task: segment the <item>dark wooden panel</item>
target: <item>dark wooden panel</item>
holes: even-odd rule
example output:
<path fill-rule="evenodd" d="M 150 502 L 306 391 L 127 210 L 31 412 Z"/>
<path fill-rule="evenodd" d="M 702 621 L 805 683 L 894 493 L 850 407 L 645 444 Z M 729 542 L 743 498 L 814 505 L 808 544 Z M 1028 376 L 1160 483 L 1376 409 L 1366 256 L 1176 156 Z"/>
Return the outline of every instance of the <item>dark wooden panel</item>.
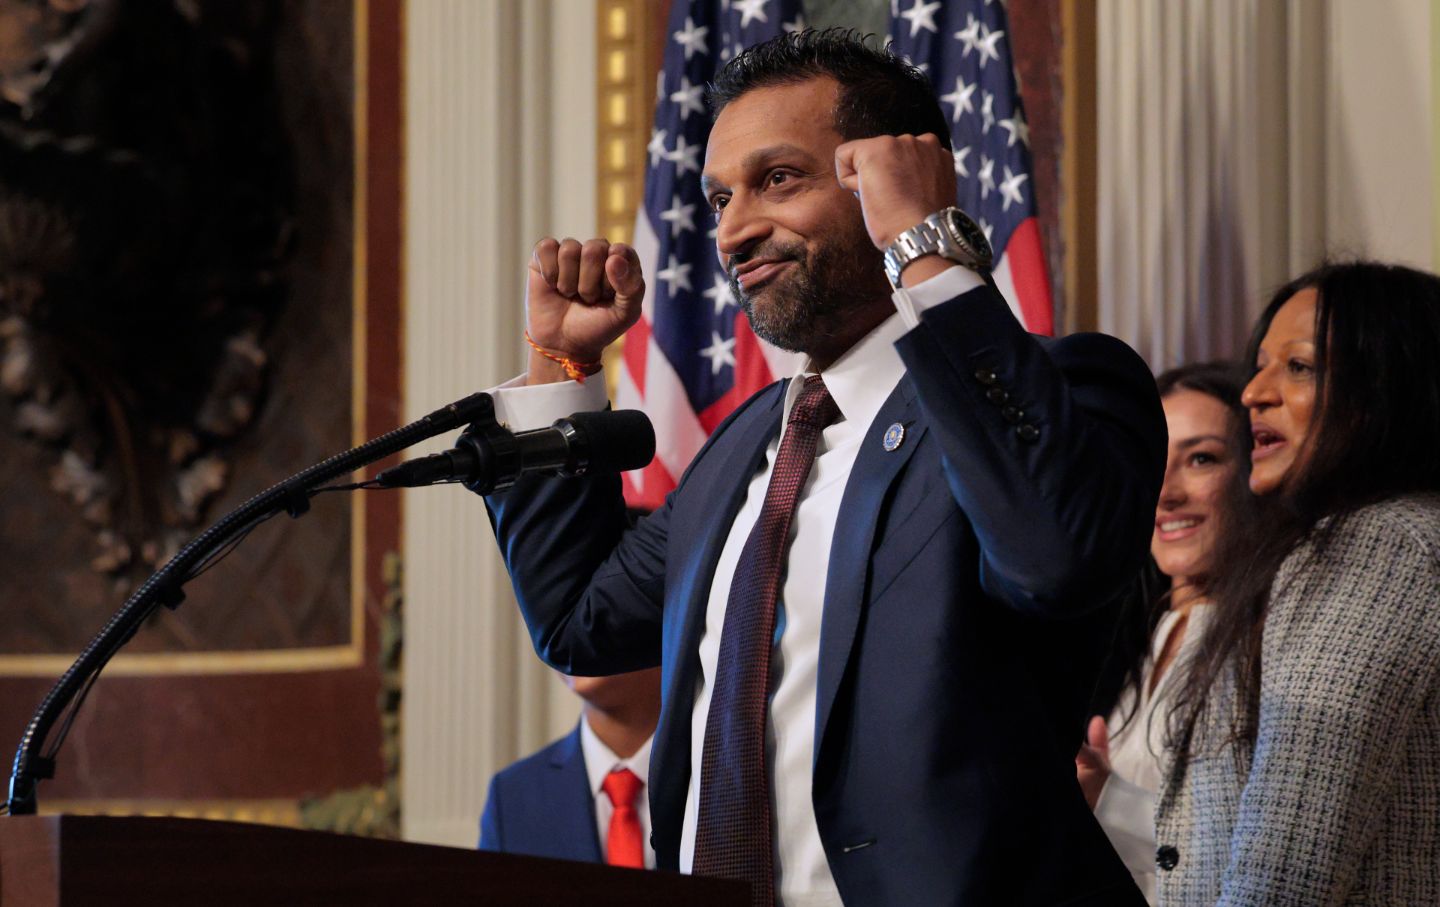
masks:
<path fill-rule="evenodd" d="M 741 905 L 749 900 L 741 883 L 564 861 L 228 823 L 170 819 L 127 819 L 96 817 L 21 817 L 0 821 L 0 897 L 5 903 L 44 904 L 47 884 L 59 886 L 59 904 L 167 905 L 171 904 L 248 905 L 270 903 L 430 904 L 473 900 L 501 907 L 583 903 L 592 907 L 632 907 L 637 904 L 684 904 L 694 907 Z"/>

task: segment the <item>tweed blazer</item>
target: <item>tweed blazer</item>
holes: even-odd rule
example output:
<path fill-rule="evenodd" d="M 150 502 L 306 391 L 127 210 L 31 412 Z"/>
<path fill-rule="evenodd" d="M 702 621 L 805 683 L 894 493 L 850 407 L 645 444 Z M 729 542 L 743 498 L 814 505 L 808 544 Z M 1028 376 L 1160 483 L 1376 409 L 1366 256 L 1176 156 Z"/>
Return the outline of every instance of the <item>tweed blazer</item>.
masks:
<path fill-rule="evenodd" d="M 1440 495 L 1399 497 L 1358 511 L 1338 527 L 1323 550 L 1305 541 L 1284 561 L 1274 583 L 1262 646 L 1261 695 L 1257 742 L 1252 753 L 1203 742 L 1185 766 L 1170 764 L 1157 808 L 1159 904 L 1289 907 L 1440 904 Z M 1236 701 L 1222 689 L 1213 695 L 1202 725 L 1211 741 L 1222 740 Z"/>

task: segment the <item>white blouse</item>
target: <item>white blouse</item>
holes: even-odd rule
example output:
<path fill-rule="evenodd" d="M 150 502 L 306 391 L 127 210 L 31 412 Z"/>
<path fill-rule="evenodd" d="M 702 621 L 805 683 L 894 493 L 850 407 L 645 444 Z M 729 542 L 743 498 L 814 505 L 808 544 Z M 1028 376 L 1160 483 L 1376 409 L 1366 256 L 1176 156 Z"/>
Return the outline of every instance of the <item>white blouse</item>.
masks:
<path fill-rule="evenodd" d="M 1176 611 L 1165 612 L 1156 628 L 1141 685 L 1139 706 L 1123 729 L 1124 717 L 1130 713 L 1135 693 L 1128 689 L 1108 721 L 1111 773 L 1100 793 L 1094 814 L 1150 904 L 1156 904 L 1156 841 L 1154 816 L 1157 796 L 1162 781 L 1167 715 L 1179 672 L 1175 669 L 1193 655 L 1211 607 L 1207 602 L 1193 605 L 1179 650 L 1154 690 L 1150 690 L 1153 668 L 1180 619 Z"/>

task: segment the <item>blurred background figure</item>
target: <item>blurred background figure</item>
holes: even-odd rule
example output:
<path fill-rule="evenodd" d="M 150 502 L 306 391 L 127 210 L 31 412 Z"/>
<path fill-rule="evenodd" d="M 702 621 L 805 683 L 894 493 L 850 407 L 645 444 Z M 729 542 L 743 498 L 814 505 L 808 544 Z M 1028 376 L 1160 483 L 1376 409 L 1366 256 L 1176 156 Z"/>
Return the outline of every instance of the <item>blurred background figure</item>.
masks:
<path fill-rule="evenodd" d="M 1102 691 L 1083 747 L 1077 757 L 1077 775 L 1088 802 L 1149 902 L 1155 903 L 1155 801 L 1161 778 L 1165 720 L 1175 673 L 1170 668 L 1192 653 L 1209 609 L 1208 584 L 1220 534 L 1235 521 L 1246 519 L 1253 505 L 1246 483 L 1248 474 L 1249 423 L 1240 399 L 1243 382 L 1239 370 L 1229 362 L 1192 364 L 1165 372 L 1157 379 L 1169 435 L 1165 480 L 1157 506 L 1150 561 L 1132 590 L 1110 660 L 1110 675 L 1119 679 L 1119 688 Z"/>
<path fill-rule="evenodd" d="M 1303 905 L 1440 903 L 1440 651 L 1440 341 L 1440 278 L 1404 267 L 1355 263 L 1323 266 L 1282 287 L 1258 321 L 1246 360 L 1256 370 L 1243 395 L 1253 434 L 1251 489 L 1262 499 L 1262 518 L 1225 534 L 1209 588 L 1214 604 L 1201 642 L 1176 679 L 1173 739 L 1178 750 L 1164 780 L 1156 816 L 1160 903 Z"/>
<path fill-rule="evenodd" d="M 565 682 L 584 702 L 580 722 L 572 733 L 496 774 L 491 782 L 481 822 L 480 849 L 593 862 L 636 868 L 653 868 L 647 782 L 651 740 L 660 710 L 659 668 L 605 677 L 562 677 Z"/>

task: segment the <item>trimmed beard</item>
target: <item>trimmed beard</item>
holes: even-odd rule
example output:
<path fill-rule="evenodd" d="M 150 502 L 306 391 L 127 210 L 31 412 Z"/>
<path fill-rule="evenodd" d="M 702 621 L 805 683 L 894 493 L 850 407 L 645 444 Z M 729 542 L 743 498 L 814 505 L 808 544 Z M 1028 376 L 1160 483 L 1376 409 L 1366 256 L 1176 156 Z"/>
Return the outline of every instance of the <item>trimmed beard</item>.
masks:
<path fill-rule="evenodd" d="M 885 295 L 887 285 L 883 273 L 883 257 L 870 240 L 861 220 L 835 240 L 820 244 L 812 256 L 801 242 L 785 245 L 763 243 L 745 254 L 732 257 L 728 277 L 731 290 L 757 336 L 782 350 L 807 353 L 816 347 L 816 339 L 837 336 L 847 316 L 874 302 L 877 294 Z M 796 261 L 796 268 L 773 279 L 753 297 L 747 294 L 736 280 L 732 268 L 754 257 Z M 756 299 L 763 295 L 763 304 L 756 306 Z"/>

